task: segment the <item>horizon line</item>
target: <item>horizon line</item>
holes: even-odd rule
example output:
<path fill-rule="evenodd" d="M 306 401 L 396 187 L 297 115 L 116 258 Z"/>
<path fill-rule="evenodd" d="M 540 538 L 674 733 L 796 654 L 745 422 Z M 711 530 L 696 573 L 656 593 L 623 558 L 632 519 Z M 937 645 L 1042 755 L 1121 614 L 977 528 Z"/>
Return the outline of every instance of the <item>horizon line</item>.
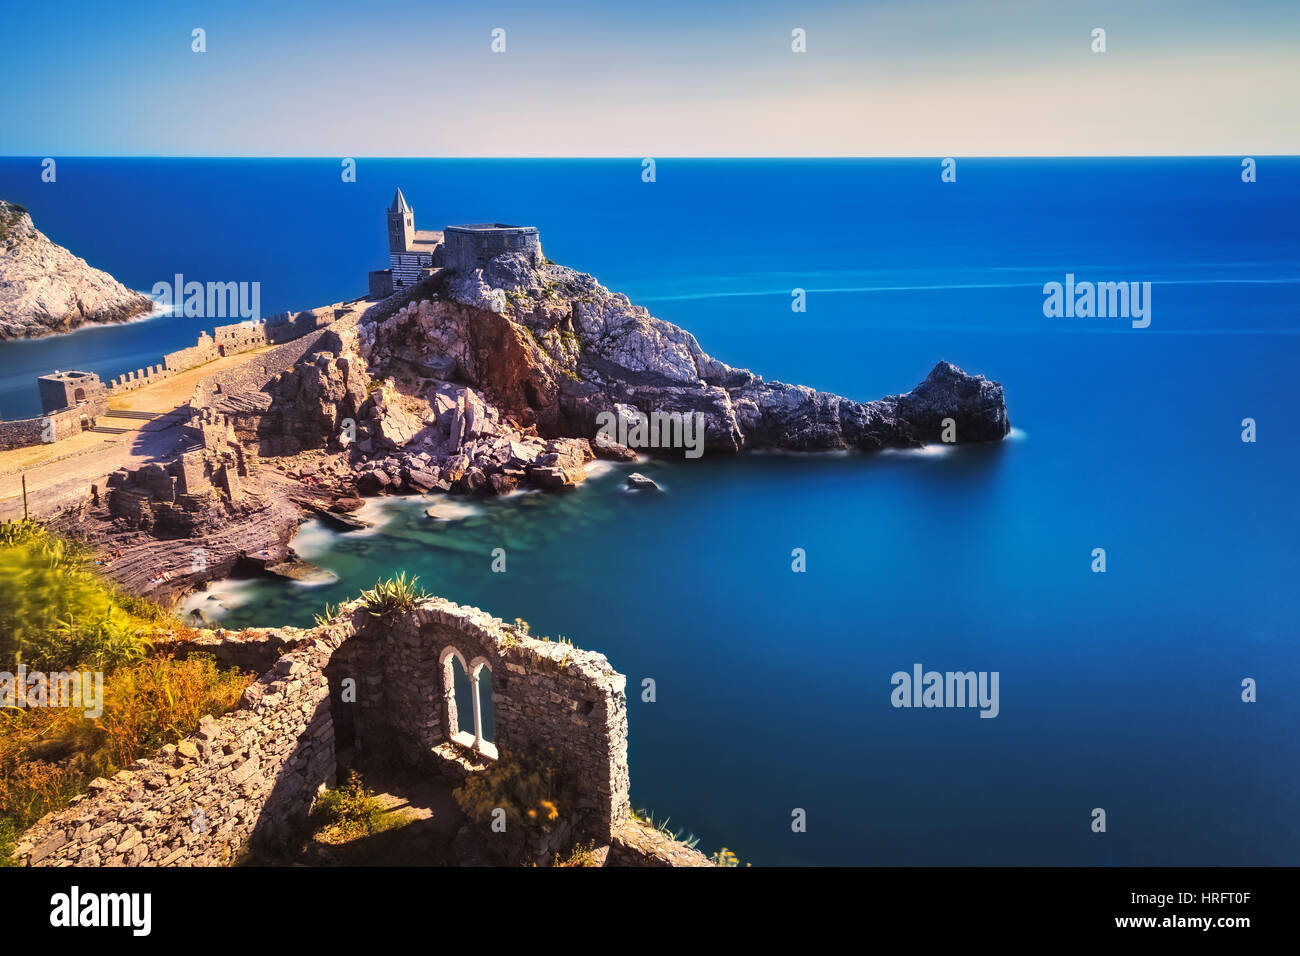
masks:
<path fill-rule="evenodd" d="M 725 154 L 696 155 L 676 154 L 608 155 L 438 155 L 288 154 L 260 155 L 235 154 L 77 153 L 15 154 L 0 155 L 0 160 L 41 160 L 47 158 L 80 159 L 212 159 L 235 160 L 363 160 L 494 161 L 520 160 L 595 161 L 692 160 L 898 160 L 970 159 L 1214 159 L 1247 158 L 1300 159 L 1300 153 L 1264 153 L 1236 152 L 1229 153 L 989 154 L 892 154 L 858 155 L 795 154 L 791 155 Z"/>

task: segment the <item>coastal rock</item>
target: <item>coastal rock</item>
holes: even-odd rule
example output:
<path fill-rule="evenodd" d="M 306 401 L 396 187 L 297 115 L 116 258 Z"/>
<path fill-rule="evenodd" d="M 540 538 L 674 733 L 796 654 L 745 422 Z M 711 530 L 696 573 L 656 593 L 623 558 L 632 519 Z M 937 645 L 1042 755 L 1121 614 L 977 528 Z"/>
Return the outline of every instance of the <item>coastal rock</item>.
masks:
<path fill-rule="evenodd" d="M 369 380 L 364 361 L 356 354 L 335 355 L 329 352 L 318 352 L 278 376 L 265 387 L 269 399 L 264 408 L 250 410 L 261 413 L 257 430 L 262 454 L 293 454 L 304 448 L 319 447 L 334 439 L 345 445 L 349 444 L 343 425 L 346 420 L 357 421 L 360 409 L 367 399 Z M 230 411 L 238 411 L 229 396 L 222 405 Z"/>
<path fill-rule="evenodd" d="M 356 486 L 359 493 L 365 496 L 374 496 L 383 494 L 393 482 L 383 470 L 369 470 L 360 473 L 356 479 Z"/>
<path fill-rule="evenodd" d="M 636 451 L 628 447 L 610 439 L 602 433 L 598 433 L 591 443 L 591 447 L 597 459 L 624 462 L 636 461 L 638 456 Z"/>
<path fill-rule="evenodd" d="M 651 479 L 639 473 L 632 473 L 627 476 L 626 483 L 626 487 L 632 490 L 641 491 L 661 491 L 660 487 Z"/>
<path fill-rule="evenodd" d="M 595 436 L 595 453 L 610 460 L 631 461 L 640 446 L 680 454 L 687 448 L 729 452 L 766 447 L 808 451 L 908 447 L 942 440 L 944 419 L 953 419 L 957 443 L 1001 440 L 1010 429 L 1002 386 L 941 361 L 913 391 L 863 403 L 803 386 L 767 381 L 744 369 L 733 368 L 705 354 L 692 334 L 660 319 L 582 273 L 554 264 L 531 270 L 534 282 L 519 273 L 525 263 L 513 260 L 471 274 L 474 284 L 452 279 L 430 300 L 409 304 L 392 316 L 362 327 L 360 338 L 365 359 L 378 367 L 405 367 L 440 356 L 454 357 L 458 378 L 480 391 L 502 418 L 537 429 L 544 438 Z M 628 448 L 597 434 L 603 415 L 622 409 L 634 416 L 659 412 L 682 423 L 673 450 L 656 443 Z M 575 474 L 555 462 L 536 460 L 527 468 L 530 480 L 546 488 L 574 484 Z M 510 285 L 506 306 L 487 308 L 479 280 Z"/>
<path fill-rule="evenodd" d="M 399 396 L 387 387 L 373 393 L 359 410 L 359 415 L 369 425 L 369 437 L 377 449 L 395 449 L 411 441 L 423 427 L 421 420 L 403 407 Z"/>
<path fill-rule="evenodd" d="M 543 287 L 539 276 L 532 267 L 528 257 L 521 253 L 506 253 L 495 257 L 489 261 L 483 272 L 483 280 L 489 288 L 511 291 L 537 291 Z"/>
<path fill-rule="evenodd" d="M 0 200 L 0 340 L 33 337 L 69 332 L 87 323 L 94 324 L 123 322 L 152 311 L 154 304 L 149 298 L 125 287 L 110 275 L 91 266 L 68 250 L 56 244 L 35 228 L 29 214 L 23 207 Z"/>
<path fill-rule="evenodd" d="M 527 469 L 528 478 L 539 487 L 551 489 L 575 487 L 586 479 L 585 463 L 594 459 L 589 443 L 582 439 L 558 439 L 547 443 L 542 454 Z"/>

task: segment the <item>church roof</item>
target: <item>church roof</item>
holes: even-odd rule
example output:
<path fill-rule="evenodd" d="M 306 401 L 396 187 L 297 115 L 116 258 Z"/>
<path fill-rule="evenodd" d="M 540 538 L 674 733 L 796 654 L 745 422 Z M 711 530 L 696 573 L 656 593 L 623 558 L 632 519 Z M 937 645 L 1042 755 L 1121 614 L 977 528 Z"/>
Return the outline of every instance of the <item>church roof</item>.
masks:
<path fill-rule="evenodd" d="M 411 211 L 400 188 L 398 188 L 395 193 L 389 212 L 394 213 L 406 213 Z"/>

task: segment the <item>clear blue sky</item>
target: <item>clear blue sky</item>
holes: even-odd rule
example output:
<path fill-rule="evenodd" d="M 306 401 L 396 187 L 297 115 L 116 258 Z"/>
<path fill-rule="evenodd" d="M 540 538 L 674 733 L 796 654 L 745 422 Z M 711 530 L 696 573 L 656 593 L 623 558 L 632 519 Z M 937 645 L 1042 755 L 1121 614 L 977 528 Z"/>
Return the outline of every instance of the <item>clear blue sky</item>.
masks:
<path fill-rule="evenodd" d="M 1072 0 L 860 0 L 856 2 L 581 2 L 475 3 L 399 2 L 66 2 L 54 6 L 5 0 L 0 86 L 5 92 L 3 155 L 415 156 L 1078 155 L 1300 153 L 1300 3 L 1295 0 Z M 191 30 L 206 29 L 207 53 L 191 52 Z M 791 52 L 791 30 L 806 30 L 807 53 Z M 506 53 L 491 53 L 491 30 L 506 30 Z M 1091 52 L 1094 27 L 1106 29 L 1107 53 Z"/>

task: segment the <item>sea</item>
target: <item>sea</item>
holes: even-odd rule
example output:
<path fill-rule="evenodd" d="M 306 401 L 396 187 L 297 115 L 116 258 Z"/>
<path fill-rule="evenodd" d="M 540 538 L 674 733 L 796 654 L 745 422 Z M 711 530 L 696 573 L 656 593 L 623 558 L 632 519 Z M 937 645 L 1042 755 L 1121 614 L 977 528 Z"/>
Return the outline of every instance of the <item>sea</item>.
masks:
<path fill-rule="evenodd" d="M 358 160 L 353 183 L 337 159 L 58 159 L 56 182 L 42 182 L 40 157 L 0 159 L 0 196 L 28 207 L 41 231 L 136 290 L 173 280 L 259 282 L 265 315 L 364 295 L 367 271 L 386 267 L 385 209 L 400 186 L 423 229 L 485 221 L 538 225 L 545 253 L 694 333 L 707 353 L 767 377 L 869 400 L 913 388 L 940 359 L 1003 383 L 1013 430 L 1003 443 L 872 454 L 748 453 L 636 464 L 664 488 L 660 496 L 626 493 L 627 466 L 599 465 L 578 491 L 491 499 L 389 498 L 367 504 L 370 532 L 340 535 L 309 521 L 294 541 L 302 557 L 335 575 L 316 586 L 260 580 L 219 582 L 190 602 L 229 626 L 311 624 L 314 614 L 399 570 L 417 574 L 426 590 L 601 652 L 628 678 L 632 803 L 711 853 L 725 846 L 752 865 L 1300 865 L 1300 574 L 1296 378 L 1300 355 L 1300 157 L 1260 157 L 1249 183 L 1240 158 L 958 159 L 955 182 L 944 182 L 940 160 L 659 160 L 649 182 L 641 160 Z M 222 320 L 165 316 L 0 347 L 0 416 L 37 415 L 36 375 L 75 367 L 109 377 L 156 362 Z M 1147 327 L 1124 318 L 1045 315 L 1045 284 L 1073 282 L 1150 282 Z M 897 677 L 923 671 L 997 674 L 998 708 L 895 706 Z M 492 571 L 494 548 L 506 549 L 507 571 Z"/>

